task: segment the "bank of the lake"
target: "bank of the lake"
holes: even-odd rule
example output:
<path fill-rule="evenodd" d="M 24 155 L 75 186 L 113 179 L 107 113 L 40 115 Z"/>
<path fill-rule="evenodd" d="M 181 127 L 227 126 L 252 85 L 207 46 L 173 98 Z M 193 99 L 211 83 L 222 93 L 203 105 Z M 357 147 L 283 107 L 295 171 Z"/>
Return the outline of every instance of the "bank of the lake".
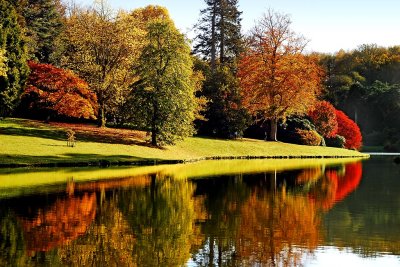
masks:
<path fill-rule="evenodd" d="M 95 126 L 91 126 L 76 124 L 47 124 L 37 121 L 7 118 L 0 121 L 0 167 L 13 167 L 34 166 L 38 167 L 67 166 L 121 165 L 173 163 L 211 159 L 262 158 L 330 158 L 355 157 L 367 157 L 369 155 L 350 150 L 326 147 L 315 147 L 250 139 L 224 140 L 196 137 L 188 138 L 174 146 L 168 146 L 163 149 L 147 146 L 143 136 L 136 131 L 112 129 L 98 131 Z M 72 129 L 77 132 L 77 142 L 75 147 L 67 147 L 66 129 Z"/>

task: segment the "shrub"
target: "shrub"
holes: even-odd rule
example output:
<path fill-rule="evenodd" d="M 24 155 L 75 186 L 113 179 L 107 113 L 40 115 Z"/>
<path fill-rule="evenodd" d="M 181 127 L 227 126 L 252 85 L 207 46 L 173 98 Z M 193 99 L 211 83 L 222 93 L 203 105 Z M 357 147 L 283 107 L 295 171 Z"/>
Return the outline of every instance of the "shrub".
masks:
<path fill-rule="evenodd" d="M 338 130 L 338 124 L 336 114 L 336 110 L 333 105 L 326 101 L 319 101 L 309 112 L 309 116 L 311 120 L 315 126 L 316 130 L 324 137 L 330 138 L 335 136 Z"/>
<path fill-rule="evenodd" d="M 345 148 L 352 149 L 360 149 L 360 148 L 362 144 L 362 137 L 361 132 L 357 124 L 352 120 L 343 112 L 339 110 L 336 110 L 336 114 L 338 125 L 338 134 L 342 136 L 346 139 L 345 146 Z"/>
<path fill-rule="evenodd" d="M 30 61 L 29 66 L 31 70 L 25 91 L 22 96 L 21 104 L 19 112 L 24 116 L 31 116 L 46 117 L 50 115 L 54 115 L 74 118 L 95 119 L 96 117 L 98 108 L 96 95 L 90 91 L 87 83 L 75 75 L 73 72 L 55 67 L 49 64 L 42 64 Z"/>
<path fill-rule="evenodd" d="M 325 138 L 326 146 L 331 147 L 345 148 L 346 139 L 343 136 L 337 135 L 335 137 L 329 138 Z"/>
<path fill-rule="evenodd" d="M 320 145 L 322 141 L 322 137 L 314 130 L 307 130 L 297 129 L 296 131 L 298 135 L 299 135 L 301 140 L 301 144 L 306 145 L 314 146 L 318 146 Z"/>

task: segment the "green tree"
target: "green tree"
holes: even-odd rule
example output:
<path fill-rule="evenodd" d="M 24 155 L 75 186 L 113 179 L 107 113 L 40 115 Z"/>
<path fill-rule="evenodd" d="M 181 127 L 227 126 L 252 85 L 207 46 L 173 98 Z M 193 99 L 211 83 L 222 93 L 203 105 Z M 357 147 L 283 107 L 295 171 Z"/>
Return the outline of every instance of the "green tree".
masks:
<path fill-rule="evenodd" d="M 202 95 L 209 100 L 205 114 L 207 121 L 199 123 L 200 133 L 210 135 L 226 138 L 241 136 L 248 123 L 248 117 L 246 111 L 242 108 L 239 83 L 236 77 L 237 64 L 236 63 L 239 55 L 243 48 L 243 39 L 241 33 L 241 12 L 238 11 L 238 2 L 235 0 L 205 0 L 207 7 L 201 11 L 201 17 L 196 27 L 197 35 L 195 40 L 194 53 L 201 57 L 209 65 L 199 64 L 195 66 L 205 74 L 205 81 L 203 86 Z"/>
<path fill-rule="evenodd" d="M 10 115 L 14 109 L 19 100 L 19 97 L 22 92 L 29 70 L 27 64 L 27 55 L 25 43 L 22 30 L 18 23 L 18 17 L 16 11 L 10 3 L 6 1 L 0 1 L 0 49 L 3 58 L 1 66 L 2 65 L 3 75 L 0 75 L 0 116 Z"/>
<path fill-rule="evenodd" d="M 51 61 L 53 53 L 57 50 L 56 40 L 62 31 L 63 26 L 61 4 L 59 0 L 13 0 L 15 6 L 21 18 L 20 23 L 26 30 L 25 34 L 27 38 L 27 45 L 30 58 L 35 59 L 42 63 L 56 63 Z"/>
<path fill-rule="evenodd" d="M 175 27 L 172 21 L 167 18 L 162 19 L 156 19 L 148 23 L 147 34 L 147 44 L 142 52 L 139 61 L 139 66 L 136 73 L 141 79 L 134 86 L 134 88 L 131 100 L 134 114 L 133 118 L 135 122 L 143 128 L 151 132 L 151 141 L 152 145 L 158 146 L 166 144 L 174 144 L 175 141 L 181 139 L 194 133 L 193 119 L 195 119 L 198 103 L 195 97 L 196 82 L 192 67 L 193 63 L 190 54 L 190 48 L 187 41 L 184 37 Z"/>
<path fill-rule="evenodd" d="M 241 20 L 240 15 L 242 14 L 238 10 L 238 0 L 205 0 L 207 7 L 201 11 L 201 17 L 196 27 L 198 33 L 195 40 L 197 41 L 194 47 L 194 52 L 200 55 L 205 59 L 209 60 L 212 71 L 216 71 L 216 65 L 218 58 L 220 63 L 223 63 L 235 61 L 242 49 Z"/>

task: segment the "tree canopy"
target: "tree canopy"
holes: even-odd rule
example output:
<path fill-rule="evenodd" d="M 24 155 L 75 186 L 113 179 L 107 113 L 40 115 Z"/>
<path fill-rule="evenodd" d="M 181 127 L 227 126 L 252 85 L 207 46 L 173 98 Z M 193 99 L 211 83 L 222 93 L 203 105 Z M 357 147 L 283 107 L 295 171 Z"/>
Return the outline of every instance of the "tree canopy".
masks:
<path fill-rule="evenodd" d="M 269 120 L 271 123 L 271 129 L 269 138 L 276 141 L 277 125 L 278 120 L 285 119 L 288 115 L 301 114 L 305 114 L 314 103 L 321 90 L 322 70 L 318 65 L 317 58 L 311 55 L 305 55 L 301 53 L 306 44 L 304 38 L 294 33 L 290 28 L 291 22 L 288 16 L 269 10 L 254 28 L 248 39 L 248 48 L 243 54 L 240 61 L 238 74 L 242 88 L 243 104 L 253 116 L 256 120 L 263 121 Z"/>

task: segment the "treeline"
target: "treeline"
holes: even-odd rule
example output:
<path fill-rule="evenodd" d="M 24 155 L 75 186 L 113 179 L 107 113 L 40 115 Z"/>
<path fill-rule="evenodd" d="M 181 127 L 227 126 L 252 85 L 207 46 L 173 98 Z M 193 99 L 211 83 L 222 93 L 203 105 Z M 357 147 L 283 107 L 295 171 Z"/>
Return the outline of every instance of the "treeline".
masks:
<path fill-rule="evenodd" d="M 400 142 L 394 131 L 399 128 L 398 118 L 394 114 L 399 102 L 396 74 L 399 53 L 397 48 L 379 48 L 375 46 L 364 46 L 353 52 L 340 52 L 334 55 L 308 54 L 303 53 L 306 43 L 305 39 L 290 29 L 291 21 L 287 15 L 268 10 L 248 35 L 242 35 L 241 18 L 237 0 L 206 0 L 196 27 L 196 37 L 192 43 L 178 31 L 165 8 L 154 6 L 119 12 L 110 9 L 105 1 L 97 1 L 92 6 L 83 8 L 75 4 L 65 5 L 58 0 L 0 0 L 0 116 L 18 116 L 45 119 L 82 119 L 97 120 L 100 126 L 110 125 L 131 127 L 151 132 L 151 144 L 156 145 L 172 144 L 178 140 L 195 133 L 223 138 L 233 138 L 248 136 L 313 145 L 329 145 L 359 149 L 362 141 L 360 131 L 354 120 L 359 123 L 365 137 L 364 143 L 372 145 L 386 144 L 387 149 L 396 149 Z M 349 117 L 336 108 L 346 111 Z"/>

